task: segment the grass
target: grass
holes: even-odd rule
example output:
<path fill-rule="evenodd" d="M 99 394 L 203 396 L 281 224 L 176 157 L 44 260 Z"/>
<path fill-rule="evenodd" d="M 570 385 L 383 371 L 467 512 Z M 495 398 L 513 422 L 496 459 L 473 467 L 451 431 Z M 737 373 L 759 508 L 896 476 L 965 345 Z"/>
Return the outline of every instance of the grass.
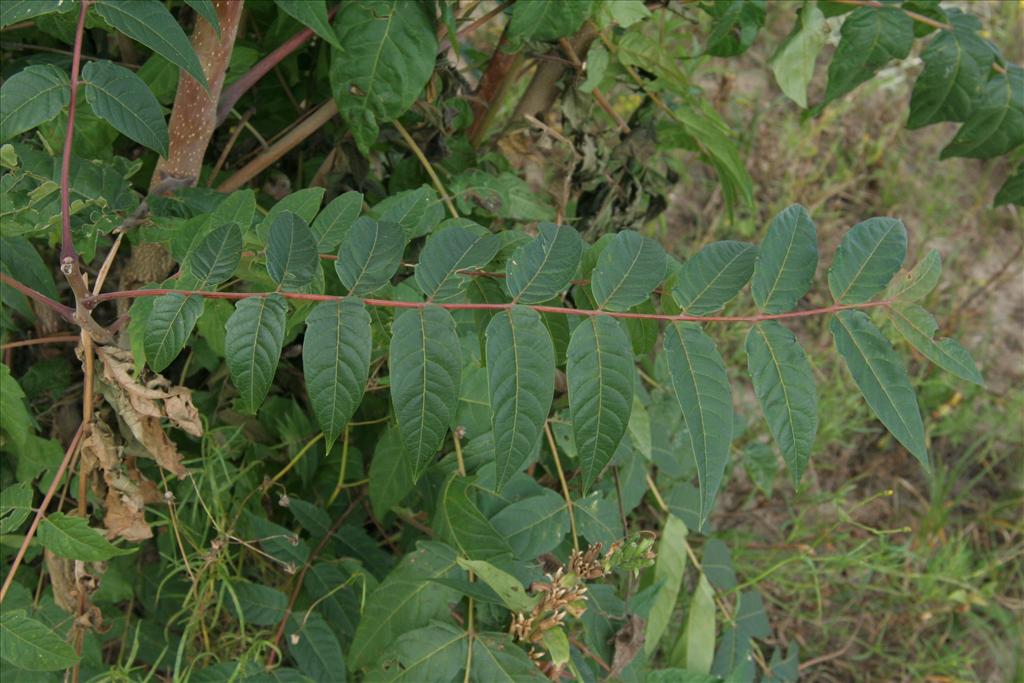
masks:
<path fill-rule="evenodd" d="M 1006 165 L 959 159 L 938 161 L 938 152 L 952 136 L 953 125 L 908 132 L 904 127 L 911 75 L 921 68 L 909 61 L 827 109 L 821 118 L 801 122 L 795 106 L 780 96 L 765 63 L 776 40 L 761 41 L 727 77 L 734 92 L 726 115 L 737 130 L 748 131 L 748 167 L 756 183 L 759 213 L 728 222 L 720 204 L 694 179 L 684 179 L 662 227 L 686 244 L 694 237 L 677 226 L 715 224 L 714 238 L 758 239 L 774 212 L 797 201 L 809 208 L 818 225 L 824 267 L 848 226 L 874 214 L 903 218 L 911 235 L 909 263 L 936 247 L 943 255 L 943 280 L 925 303 L 940 322 L 942 334 L 959 338 L 974 354 L 986 377 L 986 388 L 972 387 L 935 368 L 902 344 L 928 429 L 934 470 L 928 476 L 871 416 L 833 352 L 825 321 L 806 320 L 795 330 L 811 354 L 819 384 L 821 422 L 811 466 L 798 493 L 780 477 L 770 498 L 759 492 L 737 467 L 725 492 L 717 521 L 741 578 L 763 594 L 777 643 L 800 643 L 803 681 L 1024 681 L 1024 639 L 1024 425 L 1024 368 L 1020 332 L 1024 319 L 1020 258 L 1010 259 L 1024 238 L 1016 208 L 991 209 L 992 196 L 1008 173 Z M 1022 12 L 1018 3 L 972 3 L 1009 59 L 1020 61 L 1022 48 L 1016 38 Z M 740 337 L 719 329 L 728 367 L 745 365 Z M 750 392 L 736 391 L 743 412 L 758 411 Z M 823 267 L 809 304 L 824 304 Z"/>

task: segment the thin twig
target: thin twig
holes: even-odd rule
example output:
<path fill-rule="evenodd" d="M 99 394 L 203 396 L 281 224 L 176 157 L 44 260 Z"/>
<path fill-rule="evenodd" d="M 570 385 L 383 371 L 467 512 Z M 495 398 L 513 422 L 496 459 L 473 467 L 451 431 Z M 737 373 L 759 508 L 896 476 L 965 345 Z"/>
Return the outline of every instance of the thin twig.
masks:
<path fill-rule="evenodd" d="M 448 194 L 440 180 L 436 172 L 422 150 L 402 124 L 396 119 L 393 124 L 407 145 L 415 155 L 430 178 L 436 190 L 441 197 L 453 218 L 459 218 L 458 213 L 451 198 Z"/>
<path fill-rule="evenodd" d="M 56 312 L 68 322 L 73 324 L 77 324 L 74 309 L 54 300 L 32 288 L 25 285 L 4 273 L 0 272 L 0 282 L 10 286 L 19 292 Z"/>
<path fill-rule="evenodd" d="M 9 349 L 16 348 L 47 344 L 66 343 L 77 343 L 80 338 L 78 335 L 57 335 L 53 336 L 21 340 L 0 345 L 0 351 L 5 351 Z"/>
<path fill-rule="evenodd" d="M 512 5 L 515 0 L 507 0 L 486 14 L 463 27 L 457 30 L 456 37 L 461 38 L 473 32 L 496 16 L 500 14 L 507 8 Z M 446 39 L 439 45 L 439 54 L 445 52 L 452 44 Z"/>
<path fill-rule="evenodd" d="M 545 421 L 544 428 L 547 441 L 553 457 L 566 505 L 570 522 L 573 545 L 575 550 L 579 551 L 579 545 L 577 529 L 572 500 L 567 482 L 560 460 L 556 443 L 549 422 Z"/>
<path fill-rule="evenodd" d="M 31 524 L 14 559 L 0 592 L 0 603 L 1 605 L 12 583 L 16 573 L 39 526 L 66 470 L 80 443 L 86 424 L 81 423 L 65 453 L 64 457 L 55 474 L 38 508 Z"/>

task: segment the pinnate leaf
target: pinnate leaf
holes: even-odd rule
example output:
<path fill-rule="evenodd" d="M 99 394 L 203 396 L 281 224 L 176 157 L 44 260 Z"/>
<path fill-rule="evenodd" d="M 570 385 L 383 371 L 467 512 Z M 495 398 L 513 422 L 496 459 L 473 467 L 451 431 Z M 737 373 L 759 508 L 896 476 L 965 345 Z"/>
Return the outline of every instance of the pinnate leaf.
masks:
<path fill-rule="evenodd" d="M 68 516 L 56 511 L 44 517 L 38 529 L 37 538 L 43 547 L 61 557 L 90 562 L 98 562 L 105 561 L 117 556 L 135 553 L 136 548 L 119 548 L 111 544 L 99 530 L 90 527 L 84 517 Z"/>
<path fill-rule="evenodd" d="M 591 275 L 591 289 L 598 308 L 614 311 L 624 311 L 647 300 L 653 291 L 664 278 L 667 268 L 667 257 L 662 247 L 657 242 L 634 231 L 626 230 L 616 234 L 603 250 Z"/>
<path fill-rule="evenodd" d="M 986 159 L 1004 154 L 1024 143 L 1024 68 L 1008 64 L 1005 74 L 998 74 L 988 81 L 981 95 L 973 102 L 970 114 L 954 138 L 941 152 L 940 159 L 959 157 Z"/>
<path fill-rule="evenodd" d="M 372 346 L 370 316 L 361 302 L 347 300 L 320 303 L 309 313 L 302 351 L 304 378 L 313 411 L 324 434 L 327 447 L 332 445 L 361 402 L 368 376 Z"/>
<path fill-rule="evenodd" d="M 387 284 L 399 267 L 405 243 L 403 231 L 397 223 L 386 221 L 380 221 L 364 216 L 355 221 L 341 243 L 335 267 L 341 281 L 351 295 L 362 296 L 371 293 Z"/>
<path fill-rule="evenodd" d="M 162 372 L 181 352 L 204 308 L 203 298 L 196 296 L 185 295 L 178 293 L 169 293 L 158 296 L 154 301 L 143 336 L 143 347 L 148 364 L 156 372 Z"/>
<path fill-rule="evenodd" d="M 0 90 L 0 143 L 52 119 L 70 102 L 70 83 L 66 74 L 55 66 L 46 64 L 28 66 L 5 80 Z M 3 3 L 5 10 L 7 3 Z"/>
<path fill-rule="evenodd" d="M 95 5 L 96 11 L 109 25 L 152 50 L 184 70 L 206 89 L 208 85 L 199 61 L 184 31 L 170 12 L 159 0 L 98 0 Z"/>
<path fill-rule="evenodd" d="M 667 326 L 665 334 L 665 354 L 673 388 L 682 412 L 686 435 L 696 460 L 701 497 L 699 516 L 702 525 L 710 513 L 728 461 L 733 427 L 733 409 L 728 379 L 723 361 L 711 339 L 695 323 L 674 323 Z"/>
<path fill-rule="evenodd" d="M 829 288 L 837 304 L 853 304 L 867 302 L 876 294 L 884 289 L 903 263 L 907 247 L 907 232 L 901 220 L 876 216 L 857 224 L 845 235 L 836 253 L 828 274 Z"/>
<path fill-rule="evenodd" d="M 553 399 L 555 366 L 553 345 L 549 334 L 537 312 L 530 308 L 515 306 L 498 312 L 486 328 L 486 353 L 497 472 L 495 490 L 500 491 L 503 486 L 526 462 L 538 444 Z"/>
<path fill-rule="evenodd" d="M 908 55 L 913 43 L 913 20 L 901 9 L 893 7 L 859 7 L 846 18 L 841 28 L 840 41 L 829 67 L 825 98 L 826 104 L 844 95 L 872 77 L 880 68 L 893 59 L 903 59 Z"/>
<path fill-rule="evenodd" d="M 462 275 L 458 272 L 481 267 L 489 262 L 494 257 L 501 245 L 501 239 L 469 221 L 445 226 L 429 237 L 420 255 L 415 274 L 416 283 L 428 300 L 439 302 L 451 301 L 462 293 L 468 276 Z"/>
<path fill-rule="evenodd" d="M 231 378 L 241 394 L 241 411 L 255 414 L 270 389 L 279 361 L 283 343 L 288 306 L 286 300 L 279 294 L 274 293 L 264 297 L 255 297 L 241 300 L 236 305 L 235 311 L 227 321 L 225 347 L 227 363 Z"/>
<path fill-rule="evenodd" d="M 578 233 L 572 228 L 542 222 L 538 227 L 539 234 L 535 239 L 517 248 L 510 260 L 507 271 L 506 285 L 511 296 L 519 303 L 534 304 L 545 302 L 555 297 L 568 287 L 579 266 L 582 253 L 582 242 Z"/>
<path fill-rule="evenodd" d="M 890 319 L 897 330 L 923 355 L 938 366 L 959 377 L 973 383 L 982 385 L 984 381 L 970 353 L 951 337 L 935 340 L 934 336 L 938 329 L 938 324 L 929 312 L 917 304 L 906 303 L 893 305 L 889 309 Z"/>
<path fill-rule="evenodd" d="M 168 153 L 168 132 L 161 105 L 143 80 L 132 71 L 108 61 L 88 62 L 82 71 L 85 95 L 94 112 L 122 134 L 164 156 Z"/>
<path fill-rule="evenodd" d="M 567 353 L 567 379 L 574 440 L 581 471 L 583 494 L 589 490 L 611 458 L 626 432 L 632 410 L 635 378 L 631 342 L 615 319 L 605 316 L 591 316 L 579 323 L 572 334 Z"/>
<path fill-rule="evenodd" d="M 80 660 L 72 646 L 42 623 L 26 615 L 24 609 L 4 610 L 0 618 L 0 657 L 12 666 L 29 671 L 58 671 L 71 668 Z"/>
<path fill-rule="evenodd" d="M 184 273 L 196 281 L 195 289 L 206 289 L 220 284 L 232 276 L 240 262 L 243 244 L 241 230 L 233 223 L 218 227 L 205 236 L 187 255 L 183 264 Z"/>
<path fill-rule="evenodd" d="M 817 428 L 817 396 L 812 369 L 803 350 L 792 333 L 776 321 L 766 321 L 753 326 L 747 336 L 746 345 L 749 370 L 755 391 L 770 430 L 784 457 L 793 482 L 797 486 L 807 465 Z"/>
<path fill-rule="evenodd" d="M 457 563 L 455 552 L 444 544 L 433 542 L 422 542 L 414 552 L 409 552 L 368 597 L 349 652 L 349 666 L 354 669 L 363 668 L 373 664 L 401 635 L 422 627 L 448 613 L 450 603 L 458 600 L 459 592 L 432 580 L 441 578 L 454 579 L 463 574 Z"/>
<path fill-rule="evenodd" d="M 773 314 L 791 311 L 809 289 L 817 267 L 818 255 L 815 225 L 804 207 L 800 205 L 793 205 L 782 211 L 773 219 L 758 254 L 752 279 L 752 292 L 755 303 L 764 313 Z"/>
<path fill-rule="evenodd" d="M 928 469 L 929 463 L 922 420 L 916 397 L 901 359 L 891 345 L 871 322 L 866 314 L 857 310 L 844 310 L 833 316 L 830 326 L 837 350 L 844 359 L 860 391 L 873 411 L 892 434 L 903 445 Z"/>
<path fill-rule="evenodd" d="M 678 274 L 677 282 L 672 292 L 674 299 L 684 313 L 695 315 L 704 315 L 717 311 L 736 295 L 752 276 L 757 256 L 757 247 L 751 244 L 734 241 L 721 241 L 710 244 L 684 263 Z"/>
<path fill-rule="evenodd" d="M 435 305 L 408 310 L 399 315 L 393 324 L 389 355 L 392 402 L 403 442 L 413 463 L 414 479 L 418 478 L 432 461 L 442 445 L 457 408 L 461 379 L 462 358 L 454 320 L 448 311 Z"/>
<path fill-rule="evenodd" d="M 267 244 L 267 270 L 271 278 L 283 291 L 298 291 L 308 285 L 314 278 L 319 262 L 319 257 L 316 250 L 316 242 L 305 220 L 299 216 L 289 211 L 278 213 L 270 227 Z"/>

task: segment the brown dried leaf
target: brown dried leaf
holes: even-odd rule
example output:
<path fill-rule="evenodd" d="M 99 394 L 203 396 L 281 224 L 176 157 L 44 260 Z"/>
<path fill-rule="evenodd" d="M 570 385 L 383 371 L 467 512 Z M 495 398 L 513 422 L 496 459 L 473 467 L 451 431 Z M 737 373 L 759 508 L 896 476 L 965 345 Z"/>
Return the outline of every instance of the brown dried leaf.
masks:
<path fill-rule="evenodd" d="M 633 661 L 639 652 L 643 649 L 645 640 L 644 632 L 645 628 L 645 620 L 634 614 L 629 614 L 625 625 L 616 633 L 614 640 L 615 649 L 609 678 L 615 678 Z"/>
<path fill-rule="evenodd" d="M 110 539 L 119 537 L 129 541 L 136 542 L 152 538 L 153 534 L 144 517 L 144 506 L 140 496 L 136 497 L 123 494 L 113 488 L 109 488 L 106 497 L 106 511 L 104 519 L 104 525 L 107 530 L 106 537 Z"/>

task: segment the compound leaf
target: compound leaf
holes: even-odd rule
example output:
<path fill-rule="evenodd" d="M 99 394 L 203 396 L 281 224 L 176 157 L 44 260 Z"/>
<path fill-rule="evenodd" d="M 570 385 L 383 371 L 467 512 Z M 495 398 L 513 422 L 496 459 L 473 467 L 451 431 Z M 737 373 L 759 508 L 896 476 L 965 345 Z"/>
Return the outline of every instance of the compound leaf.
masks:
<path fill-rule="evenodd" d="M 842 25 L 839 44 L 830 63 L 824 105 L 844 95 L 872 77 L 884 65 L 894 59 L 903 59 L 908 55 L 913 43 L 913 21 L 903 10 L 893 7 L 859 7 L 846 18 Z"/>
<path fill-rule="evenodd" d="M 320 303 L 309 313 L 302 351 L 303 371 L 310 402 L 328 446 L 332 445 L 357 408 L 362 398 L 368 377 L 372 344 L 370 316 L 361 302 L 346 300 Z"/>
<path fill-rule="evenodd" d="M 683 264 L 678 274 L 678 280 L 672 292 L 673 297 L 683 312 L 692 315 L 704 315 L 718 310 L 734 297 L 750 278 L 754 269 L 758 251 L 755 245 L 734 241 L 720 241 L 708 245 Z"/>
<path fill-rule="evenodd" d="M 500 491 L 503 486 L 524 464 L 537 446 L 553 399 L 555 362 L 553 345 L 549 334 L 538 313 L 532 309 L 518 306 L 497 312 L 486 328 L 486 353 L 495 450 L 496 474 L 495 490 Z"/>
<path fill-rule="evenodd" d="M 510 259 L 507 271 L 506 283 L 509 292 L 515 301 L 526 304 L 536 304 L 549 301 L 568 287 L 578 268 L 582 254 L 582 242 L 577 232 L 572 227 L 558 226 L 551 223 L 540 223 L 538 227 L 539 234 L 535 239 L 518 247 Z"/>
<path fill-rule="evenodd" d="M 274 293 L 267 296 L 244 299 L 238 302 L 234 312 L 227 321 L 225 344 L 226 360 L 232 381 L 241 392 L 241 412 L 255 413 L 268 393 L 278 366 L 283 343 L 288 306 L 286 300 L 279 294 Z"/>
<path fill-rule="evenodd" d="M 578 324 L 572 334 L 568 348 L 566 370 L 574 439 L 581 472 L 583 495 L 588 491 L 611 458 L 625 434 L 632 409 L 635 378 L 631 342 L 615 319 L 605 316 L 591 316 Z"/>
<path fill-rule="evenodd" d="M 399 267 L 405 243 L 404 233 L 398 224 L 390 221 L 378 221 L 364 215 L 354 222 L 341 243 L 335 267 L 341 281 L 351 295 L 360 296 L 371 293 L 387 284 Z"/>
<path fill-rule="evenodd" d="M 616 234 L 602 251 L 591 276 L 591 289 L 598 308 L 614 311 L 624 311 L 647 300 L 652 292 L 664 278 L 667 268 L 667 256 L 659 243 L 630 229 Z"/>
<path fill-rule="evenodd" d="M 184 70 L 206 89 L 208 85 L 203 70 L 187 36 L 170 11 L 158 0 L 97 0 L 96 11 L 109 25 L 152 50 Z"/>
<path fill-rule="evenodd" d="M 682 411 L 686 435 L 696 460 L 701 496 L 699 518 L 702 524 L 709 515 L 727 464 L 732 440 L 733 409 L 728 378 L 722 359 L 713 342 L 696 323 L 674 323 L 667 326 L 665 334 L 665 354 L 673 388 Z"/>
<path fill-rule="evenodd" d="M 798 302 L 809 289 L 817 267 L 818 255 L 815 225 L 804 207 L 800 205 L 794 205 L 785 209 L 774 218 L 758 253 L 752 278 L 752 293 L 755 303 L 764 313 L 775 314 L 793 310 Z"/>
<path fill-rule="evenodd" d="M 363 668 L 372 664 L 402 635 L 424 626 L 448 613 L 450 603 L 459 600 L 459 592 L 433 580 L 441 578 L 454 579 L 463 573 L 457 564 L 455 551 L 443 544 L 434 542 L 421 542 L 415 551 L 408 553 L 368 597 L 349 652 L 349 666 L 354 669 Z"/>
<path fill-rule="evenodd" d="M 1024 143 L 1024 68 L 1008 64 L 1005 74 L 998 74 L 989 80 L 979 98 L 974 101 L 969 115 L 955 137 L 941 152 L 940 159 L 959 157 L 986 159 L 1004 154 Z"/>
<path fill-rule="evenodd" d="M 308 285 L 314 278 L 319 264 L 319 257 L 316 250 L 316 241 L 305 220 L 291 211 L 283 211 L 275 216 L 270 226 L 267 241 L 267 271 L 271 278 L 283 291 L 299 291 Z"/>
<path fill-rule="evenodd" d="M 406 310 L 393 322 L 389 356 L 391 397 L 403 442 L 413 464 L 414 480 L 418 478 L 431 463 L 442 445 L 457 408 L 461 379 L 462 362 L 459 341 L 452 316 L 446 309 L 435 306 Z"/>
<path fill-rule="evenodd" d="M 890 306 L 888 313 L 894 326 L 921 354 L 940 367 L 957 376 L 970 382 L 981 385 L 984 381 L 970 353 L 952 338 L 933 339 L 939 326 L 929 312 L 917 304 L 907 303 Z"/>
<path fill-rule="evenodd" d="M 833 316 L 830 326 L 837 350 L 844 359 L 859 389 L 872 410 L 891 433 L 928 469 L 929 463 L 922 420 L 916 396 L 902 361 L 891 345 L 871 322 L 866 314 L 857 310 L 844 310 Z"/>
<path fill-rule="evenodd" d="M 204 308 L 204 303 L 202 297 L 185 295 L 178 293 L 167 293 L 159 296 L 154 300 L 143 337 L 143 346 L 146 358 L 153 371 L 160 372 L 168 366 L 181 352 Z"/>
<path fill-rule="evenodd" d="M 161 105 L 143 80 L 132 71 L 108 61 L 88 62 L 82 71 L 86 98 L 95 113 L 124 135 L 164 156 L 168 153 L 169 137 Z"/>
<path fill-rule="evenodd" d="M 806 466 L 817 429 L 817 396 L 812 369 L 794 334 L 776 321 L 766 321 L 753 326 L 747 336 L 746 343 L 748 366 L 755 392 L 772 434 L 784 457 L 794 485 L 798 485 Z"/>
<path fill-rule="evenodd" d="M 8 78 L 0 88 L 0 143 L 52 119 L 58 115 L 63 108 L 69 104 L 70 96 L 70 83 L 66 74 L 54 65 L 29 65 Z M 3 3 L 6 11 L 7 3 Z"/>
<path fill-rule="evenodd" d="M 501 245 L 501 239 L 487 232 L 481 227 L 469 221 L 458 224 L 447 225 L 429 237 L 420 255 L 415 274 L 416 283 L 428 300 L 439 302 L 450 301 L 463 293 L 467 277 L 459 272 L 481 267 L 493 259 Z"/>
<path fill-rule="evenodd" d="M 907 247 L 907 233 L 903 222 L 894 218 L 874 217 L 857 224 L 845 235 L 836 253 L 828 274 L 829 288 L 837 304 L 853 304 L 867 302 L 876 294 L 884 289 L 903 263 Z"/>

